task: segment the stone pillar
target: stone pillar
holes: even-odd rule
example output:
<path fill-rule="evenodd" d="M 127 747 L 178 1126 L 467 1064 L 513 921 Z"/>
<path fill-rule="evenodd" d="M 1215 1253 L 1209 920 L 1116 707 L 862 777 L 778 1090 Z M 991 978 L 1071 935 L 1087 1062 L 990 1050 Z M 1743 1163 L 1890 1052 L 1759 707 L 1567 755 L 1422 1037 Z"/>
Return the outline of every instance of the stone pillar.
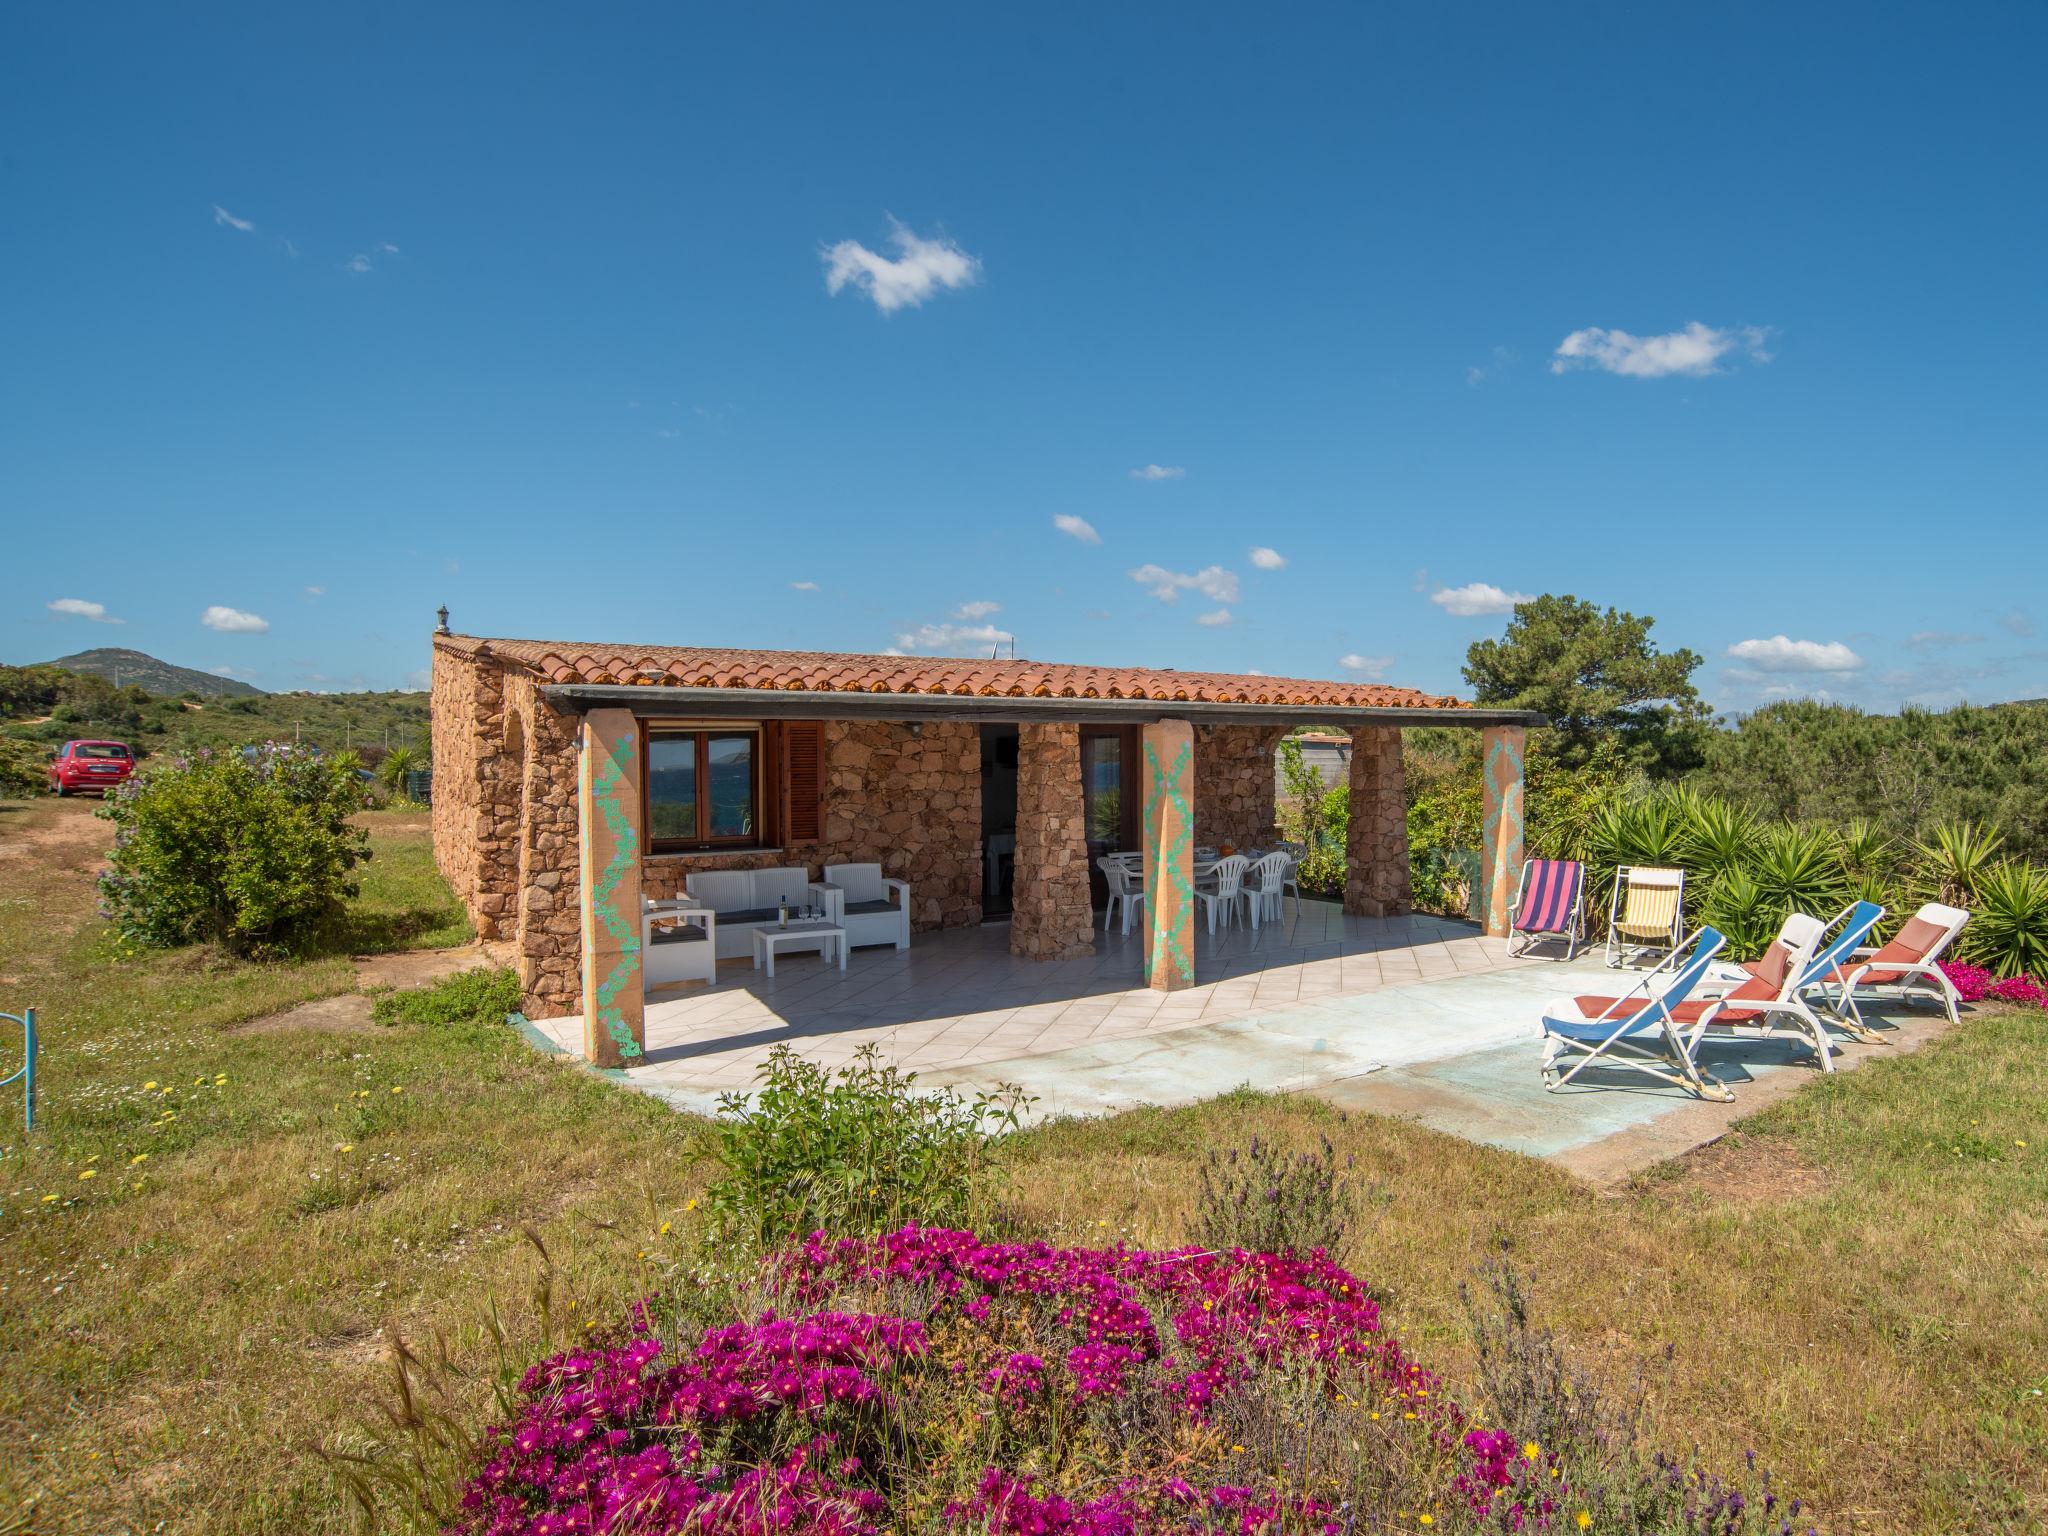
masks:
<path fill-rule="evenodd" d="M 586 713 L 579 740 L 578 771 L 582 961 L 582 1001 L 586 1058 L 600 1067 L 637 1065 L 644 1057 L 644 979 L 641 950 L 641 860 L 643 851 L 640 735 L 637 722 L 629 710 L 605 709 Z"/>
<path fill-rule="evenodd" d="M 1064 723 L 1020 723 L 1013 899 L 1010 945 L 1012 953 L 1028 959 L 1055 959 L 1092 955 L 1094 949 L 1078 727 Z"/>
<path fill-rule="evenodd" d="M 1509 912 L 1521 875 L 1525 850 L 1525 728 L 1518 726 L 1486 727 L 1483 736 L 1484 791 L 1481 856 L 1481 886 L 1485 899 L 1485 933 L 1505 937 L 1509 930 Z"/>
<path fill-rule="evenodd" d="M 1373 917 L 1403 916 L 1413 911 L 1401 730 L 1392 726 L 1361 726 L 1353 729 L 1349 776 L 1349 812 L 1344 910 L 1348 914 Z"/>
<path fill-rule="evenodd" d="M 1187 721 L 1164 721 L 1146 725 L 1142 732 L 1142 776 L 1145 943 L 1144 972 L 1147 985 L 1154 990 L 1173 991 L 1194 985 L 1193 829 L 1195 824 L 1193 730 Z"/>

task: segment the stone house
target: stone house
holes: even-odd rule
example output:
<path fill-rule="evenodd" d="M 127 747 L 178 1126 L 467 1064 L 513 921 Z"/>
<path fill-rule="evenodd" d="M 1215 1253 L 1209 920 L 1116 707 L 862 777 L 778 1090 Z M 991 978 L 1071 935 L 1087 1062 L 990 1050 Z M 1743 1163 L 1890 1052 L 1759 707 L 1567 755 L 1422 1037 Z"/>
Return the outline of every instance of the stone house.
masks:
<path fill-rule="evenodd" d="M 1192 902 L 1176 899 L 1195 844 L 1253 846 L 1275 835 L 1274 752 L 1286 730 L 1309 719 L 1351 725 L 1352 832 L 1345 909 L 1370 916 L 1403 913 L 1410 901 L 1399 727 L 1426 722 L 1487 729 L 1504 880 L 1520 868 L 1521 729 L 1535 718 L 1384 685 L 993 660 L 578 644 L 455 635 L 444 628 L 432 639 L 433 844 L 438 865 L 484 937 L 512 941 L 528 1017 L 613 1014 L 610 1040 L 591 1030 L 593 1060 L 636 1029 L 642 999 L 635 969 L 641 900 L 679 896 L 690 872 L 872 861 L 911 885 L 913 930 L 959 927 L 1007 911 L 1011 951 L 1031 959 L 1091 952 L 1099 853 L 1144 847 L 1147 857 L 1147 980 L 1169 988 L 1192 973 Z"/>

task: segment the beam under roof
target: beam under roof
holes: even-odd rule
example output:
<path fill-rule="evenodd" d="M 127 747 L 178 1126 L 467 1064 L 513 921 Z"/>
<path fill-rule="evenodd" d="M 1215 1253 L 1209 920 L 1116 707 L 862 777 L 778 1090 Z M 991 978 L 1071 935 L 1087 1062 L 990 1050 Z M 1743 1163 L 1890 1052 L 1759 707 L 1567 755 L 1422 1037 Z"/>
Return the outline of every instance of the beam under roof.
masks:
<path fill-rule="evenodd" d="M 1130 699 L 886 693 L 572 683 L 541 686 L 540 694 L 557 708 L 577 713 L 594 708 L 625 708 L 644 718 L 720 719 L 927 721 L 945 720 L 979 723 L 1059 721 L 1081 724 L 1140 724 L 1176 718 L 1207 724 L 1289 726 L 1320 723 L 1414 727 L 1480 728 L 1500 725 L 1545 726 L 1549 719 L 1538 712 L 1512 709 L 1363 707 Z"/>

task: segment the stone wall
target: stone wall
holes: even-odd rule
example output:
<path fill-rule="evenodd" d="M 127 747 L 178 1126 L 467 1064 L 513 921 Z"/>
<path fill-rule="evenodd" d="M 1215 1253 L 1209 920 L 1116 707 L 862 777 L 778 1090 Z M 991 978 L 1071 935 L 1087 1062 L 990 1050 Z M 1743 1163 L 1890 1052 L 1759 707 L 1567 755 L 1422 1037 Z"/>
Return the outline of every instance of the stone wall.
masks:
<path fill-rule="evenodd" d="M 530 678 L 515 674 L 506 681 L 506 709 L 519 726 L 518 825 L 516 877 L 517 964 L 526 1013 L 531 1017 L 563 1016 L 580 1009 L 581 969 L 580 854 L 576 776 L 578 718 L 547 705 Z"/>
<path fill-rule="evenodd" d="M 1349 816 L 1344 911 L 1356 915 L 1377 917 L 1405 915 L 1413 911 L 1401 730 L 1390 726 L 1366 726 L 1353 729 L 1350 768 Z"/>
<path fill-rule="evenodd" d="M 824 730 L 823 838 L 768 851 L 650 856 L 643 873 L 647 896 L 656 900 L 681 895 L 691 871 L 805 865 L 815 878 L 829 864 L 877 862 L 886 876 L 904 880 L 912 886 L 912 928 L 919 931 L 980 923 L 982 878 L 979 733 L 974 725 L 930 722 L 916 735 L 908 725 L 883 722 L 826 722 Z"/>
<path fill-rule="evenodd" d="M 478 856 L 477 817 L 478 790 L 475 731 L 477 662 L 437 644 L 433 648 L 430 692 L 432 793 L 431 810 L 432 843 L 436 864 L 455 896 L 474 914 Z"/>
<path fill-rule="evenodd" d="M 1275 808 L 1275 755 L 1286 728 L 1199 725 L 1194 728 L 1194 782 L 1193 791 L 1196 844 L 1219 847 L 1226 844 L 1239 849 L 1268 845 L 1277 835 Z"/>
<path fill-rule="evenodd" d="M 1093 921 L 1088 874 L 1078 726 L 1027 722 L 1020 725 L 1013 911 L 1010 946 L 1013 953 L 1028 959 L 1055 959 L 1093 954 Z"/>

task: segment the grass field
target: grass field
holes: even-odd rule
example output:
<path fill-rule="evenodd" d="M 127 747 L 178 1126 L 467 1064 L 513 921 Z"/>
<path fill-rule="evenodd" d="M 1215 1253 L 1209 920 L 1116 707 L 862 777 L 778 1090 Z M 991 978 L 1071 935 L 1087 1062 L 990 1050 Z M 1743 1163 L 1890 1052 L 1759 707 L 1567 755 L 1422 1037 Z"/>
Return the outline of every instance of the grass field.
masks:
<path fill-rule="evenodd" d="M 340 1532 L 352 1522 L 313 1446 L 374 1415 L 385 1398 L 384 1329 L 444 1342 L 456 1362 L 487 1369 L 493 1301 L 519 1349 L 533 1345 L 531 1226 L 578 1289 L 579 1316 L 612 1311 L 687 1256 L 704 1176 L 687 1120 L 489 1030 L 251 1028 L 283 1007 L 353 988 L 345 959 L 256 966 L 198 952 L 117 959 L 95 915 L 90 876 L 105 829 L 84 805 L 0 806 L 0 1009 L 35 1003 L 44 1028 L 44 1124 L 24 1139 L 17 1107 L 0 1107 L 0 1531 Z M 1388 1293 L 1392 1327 L 1455 1380 L 1468 1364 L 1458 1285 L 1503 1244 L 1534 1279 L 1543 1314 L 1596 1373 L 1617 1382 L 1647 1364 L 1657 1432 L 1734 1462 L 1751 1449 L 1836 1532 L 2040 1530 L 2048 1500 L 2048 1015 L 1981 1012 L 1936 1047 L 1811 1086 L 1715 1148 L 1605 1198 L 1538 1163 L 1383 1119 L 1337 1119 L 1311 1102 L 1252 1096 L 1035 1131 L 1022 1147 L 1013 1219 L 1047 1237 L 1176 1240 L 1185 1233 L 1204 1147 L 1329 1134 L 1377 1193 L 1346 1258 Z M 426 861 L 423 820 L 381 816 L 355 933 L 369 945 L 459 942 L 465 929 Z"/>

